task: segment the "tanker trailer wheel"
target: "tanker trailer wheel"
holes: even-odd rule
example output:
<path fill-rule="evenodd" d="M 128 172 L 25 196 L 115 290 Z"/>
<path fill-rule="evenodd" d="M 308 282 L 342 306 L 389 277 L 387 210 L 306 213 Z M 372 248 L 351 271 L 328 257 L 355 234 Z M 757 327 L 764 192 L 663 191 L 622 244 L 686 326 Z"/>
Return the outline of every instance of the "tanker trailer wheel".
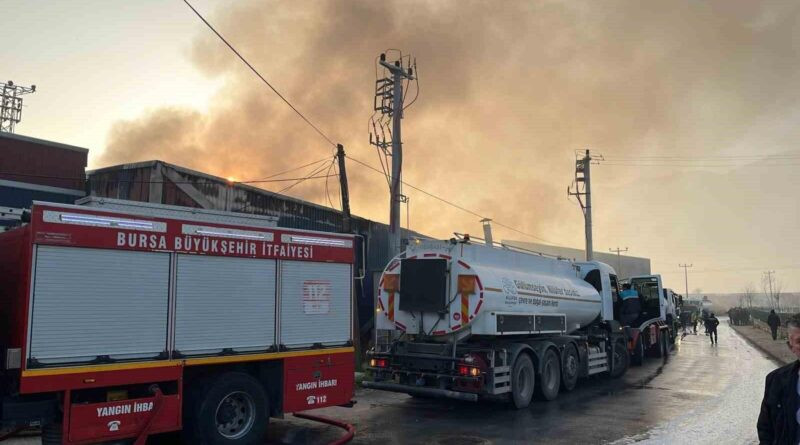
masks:
<path fill-rule="evenodd" d="M 660 330 L 657 335 L 658 337 L 658 343 L 653 349 L 653 355 L 657 358 L 663 358 L 666 354 L 665 330 Z"/>
<path fill-rule="evenodd" d="M 573 390 L 577 383 L 579 372 L 579 357 L 576 347 L 572 344 L 568 344 L 565 348 L 562 354 L 561 379 L 561 388 L 568 392 Z"/>
<path fill-rule="evenodd" d="M 633 365 L 640 366 L 643 364 L 645 355 L 644 344 L 644 335 L 640 334 L 637 339 L 631 357 L 631 362 Z"/>
<path fill-rule="evenodd" d="M 257 444 L 262 442 L 267 428 L 269 417 L 268 399 L 263 386 L 260 382 L 248 374 L 240 372 L 230 372 L 219 375 L 207 383 L 196 397 L 196 403 L 184 409 L 192 411 L 183 430 L 187 438 L 187 443 L 207 445 Z"/>
<path fill-rule="evenodd" d="M 538 395 L 543 399 L 547 401 L 551 401 L 557 398 L 561 384 L 561 368 L 558 356 L 553 349 L 547 349 L 541 362 L 540 371 L 541 381 L 537 388 Z"/>
<path fill-rule="evenodd" d="M 533 396 L 535 381 L 535 369 L 529 355 L 523 352 L 518 355 L 514 363 L 511 375 L 511 398 L 514 405 L 517 409 L 522 409 L 528 407 Z"/>
<path fill-rule="evenodd" d="M 622 337 L 615 340 L 612 351 L 612 357 L 611 369 L 608 375 L 612 378 L 617 378 L 622 376 L 627 370 L 629 366 L 630 358 L 627 348 L 626 342 Z"/>

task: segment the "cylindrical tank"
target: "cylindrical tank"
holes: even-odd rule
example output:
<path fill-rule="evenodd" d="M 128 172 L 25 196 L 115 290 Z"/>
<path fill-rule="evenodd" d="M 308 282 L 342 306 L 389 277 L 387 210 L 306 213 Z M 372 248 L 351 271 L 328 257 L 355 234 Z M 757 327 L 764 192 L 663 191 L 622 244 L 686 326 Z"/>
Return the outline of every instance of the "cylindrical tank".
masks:
<path fill-rule="evenodd" d="M 523 323 L 527 320 L 562 320 L 560 332 L 571 333 L 593 322 L 601 314 L 602 302 L 599 292 L 581 277 L 586 276 L 586 262 L 582 271 L 575 262 L 535 254 L 460 242 L 425 242 L 411 247 L 386 267 L 379 283 L 376 305 L 378 313 L 377 329 L 395 329 L 411 334 L 424 334 L 445 339 L 453 335 L 512 335 L 518 331 L 501 328 L 501 321 L 513 319 Z"/>

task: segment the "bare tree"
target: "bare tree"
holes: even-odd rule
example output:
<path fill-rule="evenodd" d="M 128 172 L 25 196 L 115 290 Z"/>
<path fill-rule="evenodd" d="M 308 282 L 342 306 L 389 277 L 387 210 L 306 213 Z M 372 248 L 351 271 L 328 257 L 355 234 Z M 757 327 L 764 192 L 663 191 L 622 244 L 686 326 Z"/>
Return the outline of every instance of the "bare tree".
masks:
<path fill-rule="evenodd" d="M 780 279 L 774 279 L 773 282 L 773 296 L 778 312 L 780 312 L 780 298 L 782 294 L 782 288 L 783 284 Z"/>
<path fill-rule="evenodd" d="M 752 283 L 749 283 L 744 287 L 742 296 L 744 301 L 747 305 L 747 307 L 752 309 L 752 305 L 753 299 L 756 293 L 755 288 Z"/>
<path fill-rule="evenodd" d="M 772 297 L 772 293 L 770 288 L 771 286 L 771 280 L 768 275 L 762 275 L 761 280 L 761 288 L 766 300 L 771 308 L 775 309 L 774 301 Z"/>

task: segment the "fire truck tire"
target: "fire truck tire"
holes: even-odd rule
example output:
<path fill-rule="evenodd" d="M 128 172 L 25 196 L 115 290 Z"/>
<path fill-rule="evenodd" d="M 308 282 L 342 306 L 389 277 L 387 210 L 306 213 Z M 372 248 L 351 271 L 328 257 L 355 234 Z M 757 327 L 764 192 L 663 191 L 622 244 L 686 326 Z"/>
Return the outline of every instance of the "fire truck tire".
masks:
<path fill-rule="evenodd" d="M 229 372 L 218 376 L 202 385 L 199 393 L 195 395 L 196 402 L 185 408 L 192 411 L 184 427 L 184 433 L 187 443 L 202 445 L 245 445 L 262 443 L 269 420 L 269 401 L 263 386 L 258 380 L 248 374 L 240 372 Z"/>
<path fill-rule="evenodd" d="M 558 356 L 553 349 L 548 349 L 544 355 L 540 365 L 540 381 L 537 390 L 538 395 L 542 400 L 551 401 L 557 398 L 561 384 L 561 368 Z"/>
<path fill-rule="evenodd" d="M 41 433 L 41 439 L 42 445 L 62 445 L 62 435 L 63 427 L 62 423 L 58 422 L 59 423 L 50 422 L 42 426 Z"/>
<path fill-rule="evenodd" d="M 628 353 L 626 341 L 622 338 L 617 338 L 614 343 L 612 353 L 612 358 L 611 369 L 608 375 L 612 378 L 618 378 L 625 374 L 625 373 L 629 367 L 630 357 Z"/>
<path fill-rule="evenodd" d="M 528 407 L 533 395 L 535 383 L 535 369 L 532 361 L 529 355 L 523 352 L 518 355 L 514 363 L 511 375 L 512 379 L 511 386 L 511 398 L 514 405 L 517 409 L 522 409 Z"/>
<path fill-rule="evenodd" d="M 579 362 L 579 356 L 576 347 L 572 344 L 568 344 L 565 348 L 562 354 L 562 364 L 561 369 L 562 373 L 561 378 L 561 385 L 562 389 L 568 392 L 573 390 L 576 386 L 578 380 L 580 363 Z"/>

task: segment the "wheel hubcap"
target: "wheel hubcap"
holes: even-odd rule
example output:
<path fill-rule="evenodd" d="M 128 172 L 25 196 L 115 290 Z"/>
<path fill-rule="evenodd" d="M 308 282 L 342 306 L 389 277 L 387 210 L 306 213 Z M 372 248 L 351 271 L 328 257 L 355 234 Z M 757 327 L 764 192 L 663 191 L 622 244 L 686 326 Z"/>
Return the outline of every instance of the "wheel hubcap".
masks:
<path fill-rule="evenodd" d="M 237 439 L 242 437 L 248 433 L 252 428 L 255 422 L 256 413 L 254 400 L 249 394 L 239 391 L 229 394 L 221 400 L 216 409 L 215 415 L 218 432 L 224 437 L 228 439 Z"/>
<path fill-rule="evenodd" d="M 577 362 L 576 358 L 572 355 L 568 355 L 567 360 L 566 367 L 567 375 L 572 376 L 576 374 L 577 374 Z"/>

